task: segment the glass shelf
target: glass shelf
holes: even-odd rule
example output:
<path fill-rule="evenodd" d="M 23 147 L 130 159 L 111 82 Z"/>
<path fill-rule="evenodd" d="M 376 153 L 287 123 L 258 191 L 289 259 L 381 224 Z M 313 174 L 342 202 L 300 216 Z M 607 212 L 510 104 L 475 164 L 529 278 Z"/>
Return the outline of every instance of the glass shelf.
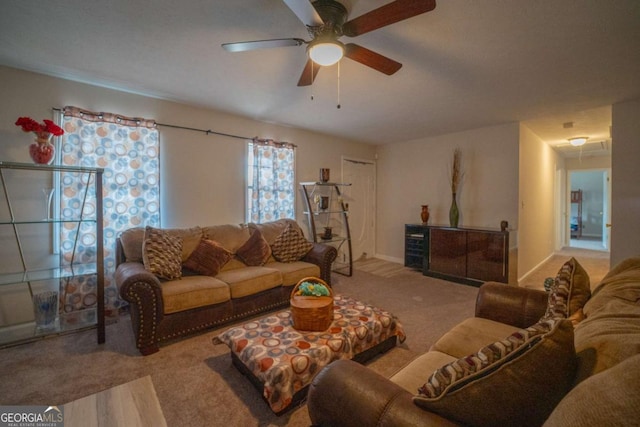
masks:
<path fill-rule="evenodd" d="M 84 330 L 95 329 L 97 326 L 97 308 L 92 308 L 59 314 L 54 323 L 50 326 L 45 328 L 37 327 L 34 321 L 25 322 L 7 327 L 0 328 L 0 349 L 33 341 L 47 337 L 51 335 L 61 335 Z"/>
<path fill-rule="evenodd" d="M 326 182 L 322 182 L 319 181 L 315 182 L 301 182 L 300 185 L 308 186 L 312 185 L 325 186 L 350 186 L 353 184 L 349 183 L 344 183 Z"/>
<path fill-rule="evenodd" d="M 29 270 L 25 272 L 5 273 L 0 273 L 0 286 L 5 285 L 17 284 L 25 282 L 29 282 L 42 281 L 54 279 L 67 278 L 84 275 L 92 275 L 97 273 L 97 267 L 96 263 L 86 263 L 84 264 L 76 264 L 72 266 L 61 267 Z"/>
<path fill-rule="evenodd" d="M 39 170 L 44 171 L 65 171 L 70 172 L 97 173 L 101 173 L 105 170 L 103 168 L 72 166 L 46 165 L 27 163 L 23 163 L 0 161 L 0 167 L 7 169 Z"/>
<path fill-rule="evenodd" d="M 0 220 L 0 225 L 8 225 L 33 224 L 37 224 L 74 223 L 97 223 L 96 219 L 42 219 L 38 220 L 22 220 L 18 221 L 4 220 Z"/>

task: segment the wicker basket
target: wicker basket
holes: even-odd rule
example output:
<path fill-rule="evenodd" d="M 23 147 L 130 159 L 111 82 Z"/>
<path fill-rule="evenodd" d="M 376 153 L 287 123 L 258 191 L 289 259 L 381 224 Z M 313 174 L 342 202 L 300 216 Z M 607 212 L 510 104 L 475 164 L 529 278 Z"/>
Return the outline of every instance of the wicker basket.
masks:
<path fill-rule="evenodd" d="M 308 277 L 299 281 L 292 290 L 290 299 L 293 327 L 298 330 L 309 331 L 324 331 L 328 329 L 333 319 L 333 295 L 331 287 L 321 279 L 316 277 Z M 305 296 L 295 295 L 300 285 L 305 282 L 324 284 L 329 291 L 330 296 Z"/>

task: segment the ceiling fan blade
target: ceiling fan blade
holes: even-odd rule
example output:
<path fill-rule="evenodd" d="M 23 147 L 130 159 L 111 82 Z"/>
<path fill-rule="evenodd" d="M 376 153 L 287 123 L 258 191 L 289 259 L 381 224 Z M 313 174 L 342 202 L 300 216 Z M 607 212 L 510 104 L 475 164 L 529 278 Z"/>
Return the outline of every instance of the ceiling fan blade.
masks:
<path fill-rule="evenodd" d="M 433 10 L 436 6 L 436 0 L 396 0 L 362 15 L 347 22 L 343 26 L 343 31 L 346 36 L 352 37 L 364 34 L 371 31 L 421 14 Z"/>
<path fill-rule="evenodd" d="M 311 3 L 307 0 L 282 0 L 306 26 L 320 26 L 324 23 L 322 19 L 316 10 Z"/>
<path fill-rule="evenodd" d="M 306 63 L 305 67 L 299 79 L 298 86 L 308 86 L 312 84 L 318 72 L 321 67 L 318 65 L 313 63 L 312 59 L 308 59 Z"/>
<path fill-rule="evenodd" d="M 305 43 L 304 39 L 292 38 L 285 39 L 275 39 L 251 41 L 221 44 L 226 51 L 233 52 L 239 52 L 258 49 L 282 47 L 295 46 L 299 46 Z"/>
<path fill-rule="evenodd" d="M 361 46 L 351 43 L 345 45 L 345 56 L 364 65 L 368 66 L 387 75 L 391 75 L 398 71 L 402 66 L 402 64 L 375 52 Z"/>

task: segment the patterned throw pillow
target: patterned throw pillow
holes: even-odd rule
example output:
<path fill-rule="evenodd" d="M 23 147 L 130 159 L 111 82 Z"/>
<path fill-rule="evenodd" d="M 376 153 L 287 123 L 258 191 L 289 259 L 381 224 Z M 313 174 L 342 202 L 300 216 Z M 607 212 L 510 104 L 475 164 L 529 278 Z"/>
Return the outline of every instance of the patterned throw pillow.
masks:
<path fill-rule="evenodd" d="M 520 330 L 505 339 L 485 347 L 476 353 L 450 363 L 435 371 L 413 398 L 414 404 L 464 424 L 479 426 L 514 425 L 522 426 L 541 425 L 570 388 L 572 384 L 576 363 L 573 329 L 571 322 L 561 319 L 548 319 L 528 328 Z"/>
<path fill-rule="evenodd" d="M 274 257 L 281 262 L 288 263 L 297 261 L 304 257 L 313 248 L 313 244 L 305 239 L 303 235 L 298 232 L 290 223 L 281 234 L 276 239 L 271 247 Z"/>
<path fill-rule="evenodd" d="M 234 255 L 216 242 L 212 240 L 202 239 L 199 244 L 189 257 L 183 264 L 184 267 L 200 274 L 210 276 L 214 276 L 218 274 L 222 268 Z"/>
<path fill-rule="evenodd" d="M 181 278 L 182 274 L 182 238 L 177 236 L 172 236 L 164 230 L 146 226 L 143 244 L 143 263 L 146 270 L 161 278 L 170 280 Z"/>
<path fill-rule="evenodd" d="M 260 266 L 264 265 L 271 255 L 271 249 L 269 245 L 262 235 L 262 234 L 259 230 L 255 230 L 244 244 L 236 251 L 236 255 L 248 266 Z"/>
<path fill-rule="evenodd" d="M 573 257 L 561 267 L 550 290 L 548 301 L 548 306 L 545 315 L 540 319 L 563 318 L 568 318 L 584 306 L 591 296 L 589 276 L 576 259 Z"/>

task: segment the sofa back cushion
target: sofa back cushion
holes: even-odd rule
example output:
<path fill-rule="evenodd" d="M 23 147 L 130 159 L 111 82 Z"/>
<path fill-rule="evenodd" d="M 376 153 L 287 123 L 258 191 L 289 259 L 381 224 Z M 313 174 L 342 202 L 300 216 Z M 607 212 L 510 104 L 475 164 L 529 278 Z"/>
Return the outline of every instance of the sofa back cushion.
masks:
<path fill-rule="evenodd" d="M 143 262 L 143 245 L 145 232 L 145 228 L 141 227 L 137 227 L 123 231 L 120 236 L 120 239 L 126 262 Z M 202 228 L 196 227 L 180 229 L 159 229 L 167 232 L 169 235 L 181 238 L 183 243 L 181 257 L 181 261 L 185 261 L 197 247 L 202 237 Z"/>
<path fill-rule="evenodd" d="M 640 352 L 640 257 L 625 260 L 615 267 L 604 277 L 583 309 L 585 319 L 576 326 L 575 333 L 575 342 L 578 359 L 578 370 L 576 376 L 577 383 L 594 374 L 603 371 Z"/>
<path fill-rule="evenodd" d="M 575 352 L 573 340 L 573 327 L 570 321 L 561 319 L 551 319 L 517 332 L 505 339 L 488 346 L 475 353 L 452 362 L 435 371 L 413 399 L 417 405 L 450 419 L 454 419 L 463 424 L 478 426 L 515 425 L 522 426 L 540 426 L 571 387 L 575 369 Z"/>
<path fill-rule="evenodd" d="M 225 224 L 223 225 L 218 225 L 203 227 L 203 237 L 207 239 L 213 240 L 232 253 L 235 254 L 240 247 L 250 238 L 249 228 L 243 224 L 234 225 L 236 224 Z"/>
<path fill-rule="evenodd" d="M 278 237 L 284 232 L 286 228 L 290 225 L 297 231 L 301 234 L 304 235 L 301 229 L 295 220 L 291 219 L 280 219 L 278 220 L 261 224 L 249 223 L 248 226 L 251 229 L 259 229 L 265 239 L 270 246 L 272 246 Z"/>

